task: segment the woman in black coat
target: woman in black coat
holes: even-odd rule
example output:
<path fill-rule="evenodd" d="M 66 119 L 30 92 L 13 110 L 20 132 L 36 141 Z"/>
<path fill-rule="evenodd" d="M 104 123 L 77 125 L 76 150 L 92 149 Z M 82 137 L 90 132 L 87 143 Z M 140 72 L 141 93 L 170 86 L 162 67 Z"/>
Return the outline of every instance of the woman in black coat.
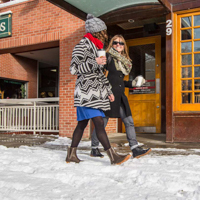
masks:
<path fill-rule="evenodd" d="M 104 68 L 109 72 L 107 77 L 112 87 L 112 91 L 115 97 L 115 101 L 110 103 L 112 109 L 104 112 L 106 116 L 104 119 L 104 126 L 106 126 L 109 118 L 121 118 L 125 126 L 127 138 L 129 143 L 130 148 L 132 151 L 134 158 L 138 158 L 147 154 L 152 150 L 150 149 L 144 149 L 138 146 L 138 143 L 136 139 L 136 134 L 133 120 L 128 100 L 125 94 L 125 86 L 130 88 L 135 86 L 138 78 L 137 76 L 133 81 L 124 81 L 124 76 L 129 74 L 132 68 L 131 60 L 128 54 L 127 47 L 123 36 L 119 35 L 115 35 L 111 40 L 108 47 L 106 51 L 107 53 L 107 63 Z M 96 136 L 96 131 L 94 130 L 92 134 L 92 145 L 91 156 L 96 157 L 103 157 L 98 148 L 99 142 Z M 145 84 L 145 79 L 143 79 L 142 84 Z"/>

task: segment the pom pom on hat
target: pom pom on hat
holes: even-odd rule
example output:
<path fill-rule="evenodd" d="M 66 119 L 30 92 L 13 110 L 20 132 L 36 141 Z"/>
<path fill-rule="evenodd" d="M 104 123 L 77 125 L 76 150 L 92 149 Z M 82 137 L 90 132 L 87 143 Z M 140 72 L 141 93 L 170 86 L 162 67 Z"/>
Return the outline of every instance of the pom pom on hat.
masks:
<path fill-rule="evenodd" d="M 87 20 L 94 18 L 94 15 L 90 14 L 87 15 Z"/>
<path fill-rule="evenodd" d="M 103 30 L 107 30 L 107 27 L 104 22 L 100 19 L 95 17 L 91 14 L 88 14 L 87 17 L 87 19 L 85 23 L 85 28 L 87 33 L 94 33 L 99 32 Z"/>

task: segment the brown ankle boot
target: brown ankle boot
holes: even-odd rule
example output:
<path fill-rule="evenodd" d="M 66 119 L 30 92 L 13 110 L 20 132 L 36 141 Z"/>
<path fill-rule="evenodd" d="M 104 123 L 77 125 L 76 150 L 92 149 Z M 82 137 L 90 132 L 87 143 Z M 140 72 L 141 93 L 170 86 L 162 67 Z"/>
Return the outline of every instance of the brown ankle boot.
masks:
<path fill-rule="evenodd" d="M 77 156 L 76 152 L 77 148 L 78 147 L 68 147 L 67 155 L 66 160 L 67 163 L 73 162 L 78 163 L 81 161 Z"/>
<path fill-rule="evenodd" d="M 111 148 L 106 151 L 106 152 L 110 159 L 111 163 L 111 164 L 115 164 L 119 165 L 122 164 L 122 163 L 127 161 L 131 156 L 130 154 L 126 155 L 118 155 L 113 148 Z"/>

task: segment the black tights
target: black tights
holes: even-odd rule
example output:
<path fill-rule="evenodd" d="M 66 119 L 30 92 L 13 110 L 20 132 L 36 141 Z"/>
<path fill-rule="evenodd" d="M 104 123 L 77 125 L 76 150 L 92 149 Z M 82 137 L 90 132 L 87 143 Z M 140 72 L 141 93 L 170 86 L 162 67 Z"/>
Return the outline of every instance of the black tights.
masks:
<path fill-rule="evenodd" d="M 92 120 L 94 124 L 97 136 L 98 139 L 104 148 L 105 151 L 111 148 L 110 143 L 107 136 L 104 126 L 103 118 L 99 116 L 97 117 L 92 118 Z M 77 147 L 83 135 L 84 129 L 85 129 L 87 125 L 89 120 L 82 120 L 84 121 L 79 121 L 74 131 L 72 141 L 71 147 Z"/>

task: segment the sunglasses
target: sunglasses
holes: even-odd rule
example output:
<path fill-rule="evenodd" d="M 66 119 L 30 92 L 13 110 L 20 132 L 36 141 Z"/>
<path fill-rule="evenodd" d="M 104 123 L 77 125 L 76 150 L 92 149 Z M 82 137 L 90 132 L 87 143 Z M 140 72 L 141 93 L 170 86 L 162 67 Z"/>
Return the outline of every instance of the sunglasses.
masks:
<path fill-rule="evenodd" d="M 124 45 L 124 42 L 113 41 L 113 43 L 111 44 L 116 45 L 118 44 L 122 46 Z"/>

